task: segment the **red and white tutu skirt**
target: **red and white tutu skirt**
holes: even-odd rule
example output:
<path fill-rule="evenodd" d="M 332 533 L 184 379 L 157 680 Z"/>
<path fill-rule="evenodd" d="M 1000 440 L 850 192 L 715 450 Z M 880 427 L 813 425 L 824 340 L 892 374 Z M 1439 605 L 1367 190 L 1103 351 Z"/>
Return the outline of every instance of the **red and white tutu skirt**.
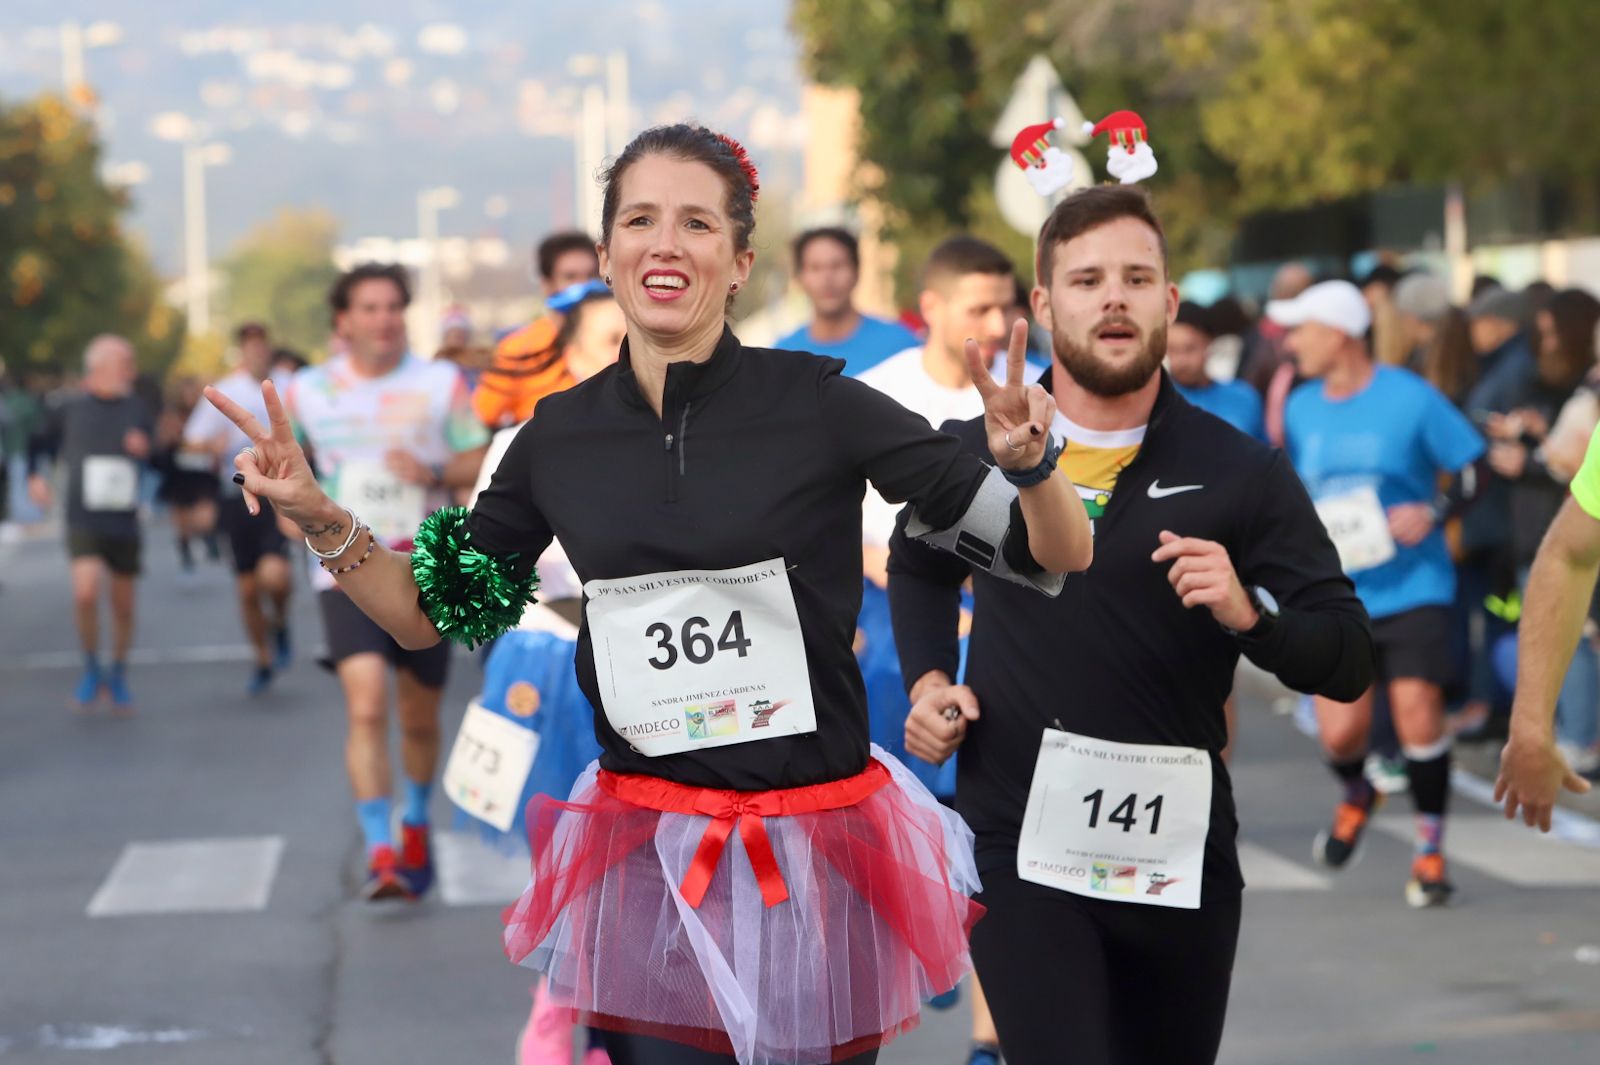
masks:
<path fill-rule="evenodd" d="M 869 768 L 855 777 L 819 785 L 763 792 L 738 792 L 690 787 L 653 777 L 610 773 L 590 766 L 565 803 L 539 795 L 527 807 L 533 877 L 522 898 L 504 912 L 506 952 L 512 961 L 546 973 L 551 999 L 583 1024 L 665 1038 L 736 1056 L 743 1065 L 787 1065 L 835 1061 L 878 1046 L 916 1025 L 922 1001 L 952 988 L 971 967 L 966 936 L 983 909 L 968 897 L 979 889 L 970 831 L 957 814 L 942 805 L 894 758 L 875 746 Z"/>

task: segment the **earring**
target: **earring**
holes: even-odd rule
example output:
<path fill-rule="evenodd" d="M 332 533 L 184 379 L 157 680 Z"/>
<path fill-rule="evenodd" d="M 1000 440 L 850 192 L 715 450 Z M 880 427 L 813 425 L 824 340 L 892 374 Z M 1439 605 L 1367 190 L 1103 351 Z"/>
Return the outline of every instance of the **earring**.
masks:
<path fill-rule="evenodd" d="M 612 277 L 608 274 L 603 276 L 603 281 L 608 288 L 612 286 Z"/>
<path fill-rule="evenodd" d="M 729 287 L 731 292 L 737 292 L 739 287 L 738 282 L 732 282 Z"/>

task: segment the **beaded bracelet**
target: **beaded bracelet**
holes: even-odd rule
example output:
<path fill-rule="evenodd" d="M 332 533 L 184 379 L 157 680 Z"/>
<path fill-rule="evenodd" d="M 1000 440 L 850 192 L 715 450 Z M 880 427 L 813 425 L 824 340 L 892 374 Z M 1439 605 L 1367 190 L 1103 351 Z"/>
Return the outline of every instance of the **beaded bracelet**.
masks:
<path fill-rule="evenodd" d="M 329 568 L 327 561 L 320 561 L 319 565 L 330 574 L 335 576 L 348 573 L 360 567 L 374 551 L 376 544 L 376 537 L 367 526 L 360 527 L 368 533 L 368 543 L 366 549 L 359 559 L 349 565 L 337 568 Z"/>

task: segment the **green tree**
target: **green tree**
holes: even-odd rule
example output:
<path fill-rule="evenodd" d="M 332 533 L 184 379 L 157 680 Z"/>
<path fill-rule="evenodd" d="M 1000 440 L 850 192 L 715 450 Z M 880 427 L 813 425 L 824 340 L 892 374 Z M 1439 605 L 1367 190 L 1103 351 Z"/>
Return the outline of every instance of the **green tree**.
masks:
<path fill-rule="evenodd" d="M 269 222 L 257 226 L 238 241 L 221 266 L 225 280 L 225 316 L 234 323 L 255 319 L 268 324 L 275 342 L 309 353 L 322 353 L 329 331 L 328 291 L 339 274 L 333 260 L 338 222 L 327 211 L 283 209 Z"/>
<path fill-rule="evenodd" d="M 143 249 L 126 237 L 120 222 L 129 204 L 125 193 L 107 186 L 99 174 L 101 150 L 95 129 L 58 97 L 48 95 L 17 104 L 0 103 L 0 309 L 0 351 L 14 367 L 25 370 L 73 370 L 88 340 L 102 332 L 117 332 L 133 340 L 143 369 L 160 373 L 173 360 L 182 340 L 182 321 L 163 301 L 160 280 Z"/>
<path fill-rule="evenodd" d="M 1145 118 L 1164 171 L 1156 192 L 1177 265 L 1215 261 L 1225 252 L 1232 224 L 1233 171 L 1201 137 L 1196 92 L 1210 72 L 1173 69 L 1165 41 L 1191 18 L 1197 0 L 868 0 L 796 0 L 793 24 L 806 42 L 809 73 L 823 84 L 854 86 L 861 94 L 863 131 L 860 153 L 882 178 L 861 190 L 885 202 L 890 237 L 901 247 L 900 298 L 907 301 L 922 255 L 950 231 L 968 230 L 1001 246 L 1016 258 L 1025 277 L 1031 273 L 1031 238 L 1009 229 L 993 206 L 992 177 L 1006 150 L 992 146 L 989 135 L 1023 65 L 1035 54 L 1049 55 L 1086 115 L 1097 117 L 1121 108 L 1134 108 Z M 1103 169 L 1106 145 L 1098 144 L 1087 153 L 1094 167 Z"/>
<path fill-rule="evenodd" d="M 1252 0 L 1249 18 L 1202 20 L 1172 40 L 1175 61 L 1187 70 L 1225 71 L 1200 109 L 1205 136 L 1236 168 L 1249 206 L 1288 207 L 1366 192 L 1390 183 L 1491 182 L 1534 174 L 1565 181 L 1589 181 L 1600 162 L 1600 141 L 1591 135 L 1589 109 L 1579 103 L 1592 92 L 1594 42 L 1600 39 L 1600 5 L 1590 0 L 1543 0 L 1538 4 L 1509 5 L 1493 0 Z"/>

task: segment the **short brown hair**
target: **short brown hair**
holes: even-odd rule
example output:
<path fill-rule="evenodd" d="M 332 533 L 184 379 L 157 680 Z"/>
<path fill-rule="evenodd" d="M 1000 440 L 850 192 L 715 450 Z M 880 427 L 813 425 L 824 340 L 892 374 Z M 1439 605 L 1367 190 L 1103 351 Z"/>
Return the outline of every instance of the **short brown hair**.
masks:
<path fill-rule="evenodd" d="M 794 268 L 797 273 L 802 268 L 805 251 L 810 244 L 818 240 L 830 240 L 840 245 L 846 253 L 853 267 L 859 270 L 860 265 L 859 250 L 859 242 L 856 236 L 844 228 L 832 226 L 812 228 L 801 233 L 793 242 L 793 252 Z"/>
<path fill-rule="evenodd" d="M 1122 218 L 1132 218 L 1149 226 L 1157 234 L 1164 268 L 1167 261 L 1167 246 L 1164 231 L 1146 192 L 1136 185 L 1098 185 L 1071 194 L 1054 208 L 1040 230 L 1037 245 L 1036 283 L 1048 288 L 1052 279 L 1055 254 L 1058 247 L 1093 229 Z"/>
<path fill-rule="evenodd" d="M 1012 261 L 996 247 L 978 238 L 967 235 L 957 235 L 945 239 L 932 250 L 922 269 L 920 286 L 923 291 L 974 274 L 979 274 L 999 277 L 1014 277 L 1016 272 Z"/>
<path fill-rule="evenodd" d="M 351 300 L 354 289 L 363 282 L 374 280 L 384 280 L 392 283 L 398 291 L 403 308 L 409 306 L 411 295 L 408 275 L 405 268 L 398 264 L 383 264 L 368 262 L 358 265 L 340 275 L 336 280 L 329 293 L 329 305 L 334 317 L 349 310 Z"/>
<path fill-rule="evenodd" d="M 556 233 L 546 237 L 538 244 L 535 256 L 537 270 L 544 281 L 553 281 L 557 261 L 564 255 L 574 252 L 585 252 L 596 265 L 594 273 L 598 274 L 598 258 L 593 240 L 586 232 L 571 230 Z"/>

